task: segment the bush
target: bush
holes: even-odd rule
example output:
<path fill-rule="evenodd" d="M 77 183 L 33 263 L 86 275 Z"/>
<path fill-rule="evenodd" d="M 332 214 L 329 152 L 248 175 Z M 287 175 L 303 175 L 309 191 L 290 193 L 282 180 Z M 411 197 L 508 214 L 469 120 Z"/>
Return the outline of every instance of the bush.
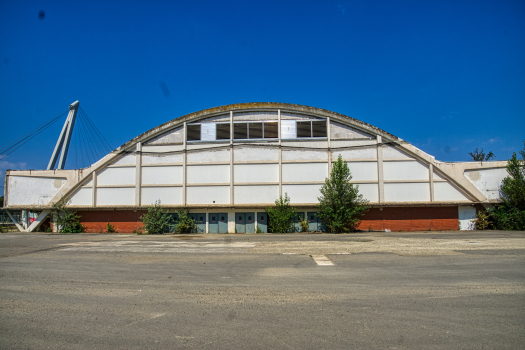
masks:
<path fill-rule="evenodd" d="M 197 230 L 197 226 L 193 218 L 189 217 L 189 211 L 184 209 L 180 209 L 182 210 L 177 211 L 178 216 L 178 220 L 177 223 L 174 228 L 174 233 L 179 234 L 192 233 L 190 232 L 195 231 Z"/>
<path fill-rule="evenodd" d="M 281 197 L 275 201 L 275 207 L 267 207 L 266 210 L 269 220 L 268 219 L 270 232 L 277 233 L 284 233 L 294 231 L 294 227 L 293 220 L 296 214 L 296 209 L 290 206 L 290 199 L 285 192 L 285 198 Z"/>
<path fill-rule="evenodd" d="M 524 148 L 520 151 L 521 159 L 518 158 L 515 152 L 509 161 L 506 168 L 509 175 L 502 182 L 500 189 L 500 195 L 503 203 L 490 211 L 494 224 L 494 228 L 501 230 L 525 230 L 525 140 L 524 142 Z"/>
<path fill-rule="evenodd" d="M 64 200 L 66 201 L 58 202 L 52 205 L 52 213 L 55 219 L 55 222 L 58 227 L 58 232 L 63 233 L 80 233 L 84 232 L 85 228 L 80 222 L 81 215 L 76 215 L 76 210 L 73 210 L 68 207 L 69 200 Z"/>
<path fill-rule="evenodd" d="M 492 219 L 492 215 L 490 211 L 485 209 L 476 213 L 476 219 L 474 219 L 474 222 L 476 230 L 484 230 L 488 228 L 492 227 L 493 223 Z"/>
<path fill-rule="evenodd" d="M 326 179 L 321 189 L 321 197 L 318 198 L 319 202 L 318 206 L 320 210 L 318 216 L 326 227 L 331 233 L 335 233 L 353 231 L 358 227 L 362 217 L 368 211 L 369 207 L 367 206 L 368 202 L 358 191 L 358 186 L 350 183 L 352 177 L 346 161 L 343 161 L 340 154 L 337 161 L 333 165 L 330 177 Z"/>
<path fill-rule="evenodd" d="M 309 232 L 309 224 L 308 220 L 301 220 L 300 222 L 301 232 Z"/>
<path fill-rule="evenodd" d="M 117 233 L 117 232 L 112 224 L 111 225 L 109 221 L 107 223 L 106 232 L 109 233 Z"/>
<path fill-rule="evenodd" d="M 161 234 L 169 232 L 169 227 L 172 220 L 171 216 L 160 207 L 160 201 L 156 201 L 154 205 L 147 207 L 147 212 L 139 218 L 142 220 L 145 231 L 149 234 Z"/>

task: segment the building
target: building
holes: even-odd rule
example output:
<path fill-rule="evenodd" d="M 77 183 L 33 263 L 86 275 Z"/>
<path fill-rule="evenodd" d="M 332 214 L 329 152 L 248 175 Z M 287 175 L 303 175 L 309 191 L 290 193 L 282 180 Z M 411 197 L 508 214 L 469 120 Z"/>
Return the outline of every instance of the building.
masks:
<path fill-rule="evenodd" d="M 280 103 L 242 103 L 212 108 L 179 117 L 137 136 L 87 168 L 75 170 L 48 170 L 6 171 L 5 186 L 5 209 L 41 212 L 33 224 L 21 229 L 33 230 L 47 218 L 51 204 L 68 197 L 71 207 L 77 209 L 88 232 L 103 232 L 108 221 L 120 232 L 131 232 L 142 226 L 139 219 L 146 207 L 158 201 L 171 212 L 183 207 L 188 208 L 203 232 L 245 232 L 266 231 L 266 209 L 281 195 L 287 194 L 298 211 L 307 215 L 312 230 L 320 228 L 315 213 L 319 190 L 330 171 L 331 163 L 340 155 L 347 161 L 355 183 L 372 207 L 363 220 L 359 229 L 402 231 L 471 229 L 476 209 L 498 201 L 500 181 L 506 176 L 506 161 L 486 162 L 441 162 L 398 137 L 366 123 L 331 111 L 299 105 Z"/>

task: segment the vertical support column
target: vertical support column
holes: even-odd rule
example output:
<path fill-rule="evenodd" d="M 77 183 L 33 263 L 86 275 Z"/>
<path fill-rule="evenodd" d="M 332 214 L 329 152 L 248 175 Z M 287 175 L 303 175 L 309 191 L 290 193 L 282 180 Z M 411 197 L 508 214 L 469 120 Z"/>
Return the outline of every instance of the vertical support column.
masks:
<path fill-rule="evenodd" d="M 96 207 L 97 203 L 97 175 L 96 171 L 93 171 L 92 176 L 92 207 Z"/>
<path fill-rule="evenodd" d="M 328 116 L 326 120 L 327 135 L 327 139 L 328 155 L 328 173 L 330 177 L 330 175 L 332 168 L 332 160 L 331 141 L 330 119 Z"/>
<path fill-rule="evenodd" d="M 279 173 L 278 175 L 279 179 L 279 197 L 283 196 L 282 195 L 282 158 L 281 137 L 281 111 L 282 110 L 278 109 L 278 142 L 279 146 L 278 153 L 278 159 L 279 165 L 278 169 Z"/>
<path fill-rule="evenodd" d="M 430 187 L 430 201 L 433 202 L 434 202 L 434 190 L 433 173 L 433 165 L 431 162 L 429 165 L 429 177 L 430 183 L 429 181 Z"/>
<path fill-rule="evenodd" d="M 184 124 L 183 129 L 184 127 L 183 136 L 183 169 L 182 190 L 182 206 L 186 206 L 187 201 L 186 196 L 186 183 L 187 173 L 186 169 L 187 157 L 187 141 L 186 143 L 187 137 L 187 124 L 185 121 Z"/>
<path fill-rule="evenodd" d="M 141 170 L 142 148 L 142 143 L 138 142 L 136 146 L 136 168 L 135 189 L 135 206 L 140 208 L 141 204 Z"/>
<path fill-rule="evenodd" d="M 378 177 L 378 197 L 379 203 L 384 203 L 384 185 L 383 164 L 383 150 L 382 137 L 379 135 L 377 135 L 377 155 Z"/>
<path fill-rule="evenodd" d="M 234 171 L 233 166 L 234 168 L 233 160 L 234 156 L 233 147 L 233 111 L 230 111 L 230 205 L 234 206 Z"/>

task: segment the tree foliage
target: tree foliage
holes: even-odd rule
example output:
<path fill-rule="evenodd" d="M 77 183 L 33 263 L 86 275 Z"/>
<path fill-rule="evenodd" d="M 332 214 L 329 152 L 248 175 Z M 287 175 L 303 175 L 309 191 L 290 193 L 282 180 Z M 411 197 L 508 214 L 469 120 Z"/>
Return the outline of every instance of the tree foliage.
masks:
<path fill-rule="evenodd" d="M 178 216 L 178 220 L 176 226 L 175 224 L 174 232 L 178 234 L 182 234 L 189 233 L 196 230 L 197 226 L 193 218 L 189 217 L 189 211 L 184 209 L 182 209 L 177 212 Z"/>
<path fill-rule="evenodd" d="M 492 210 L 493 225 L 495 229 L 510 230 L 525 230 L 525 140 L 524 143 L 524 148 L 520 151 L 521 159 L 514 152 L 506 167 L 509 175 L 503 180 L 500 189 L 500 196 L 503 203 Z"/>
<path fill-rule="evenodd" d="M 79 233 L 84 232 L 84 227 L 79 220 L 81 217 L 80 215 L 76 215 L 76 210 L 69 208 L 69 201 L 65 200 L 56 203 L 52 205 L 52 213 L 56 224 L 60 233 Z"/>
<path fill-rule="evenodd" d="M 294 227 L 293 220 L 296 214 L 296 209 L 290 205 L 290 199 L 286 192 L 284 199 L 281 195 L 275 202 L 275 207 L 267 207 L 266 210 L 269 218 L 268 223 L 270 232 L 277 233 L 284 233 L 292 231 Z"/>
<path fill-rule="evenodd" d="M 4 196 L 0 196 L 0 208 L 2 208 L 4 204 Z"/>
<path fill-rule="evenodd" d="M 352 177 L 346 161 L 343 161 L 340 154 L 337 161 L 333 165 L 330 177 L 326 179 L 324 184 L 321 189 L 321 196 L 318 198 L 319 202 L 318 206 L 320 210 L 318 215 L 326 227 L 328 232 L 335 233 L 346 232 L 355 230 L 359 224 L 363 215 L 368 211 L 369 207 L 367 206 L 368 202 L 358 191 L 358 186 L 350 183 Z"/>
<path fill-rule="evenodd" d="M 470 157 L 475 161 L 480 161 L 481 163 L 484 161 L 488 161 L 495 158 L 495 156 L 492 151 L 486 154 L 485 153 L 483 149 L 483 147 L 479 152 L 477 147 L 476 150 L 473 152 L 469 152 Z"/>
<path fill-rule="evenodd" d="M 169 227 L 172 220 L 171 216 L 167 212 L 163 210 L 160 204 L 160 201 L 156 201 L 154 205 L 147 207 L 147 212 L 139 218 L 142 220 L 145 231 L 149 234 L 161 234 L 169 232 Z"/>

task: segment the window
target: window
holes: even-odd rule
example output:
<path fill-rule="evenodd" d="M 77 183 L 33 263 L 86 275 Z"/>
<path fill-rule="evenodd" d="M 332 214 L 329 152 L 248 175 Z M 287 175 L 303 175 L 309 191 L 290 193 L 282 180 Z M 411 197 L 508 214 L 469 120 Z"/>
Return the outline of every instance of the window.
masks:
<path fill-rule="evenodd" d="M 263 138 L 263 122 L 255 123 L 250 122 L 249 125 L 249 133 L 248 135 L 250 139 L 258 139 Z"/>
<path fill-rule="evenodd" d="M 326 120 L 314 120 L 312 121 L 297 121 L 297 138 L 322 137 L 327 137 L 326 124 Z"/>
<path fill-rule="evenodd" d="M 187 126 L 187 139 L 188 141 L 201 140 L 201 125 L 199 124 L 190 124 L 188 125 Z"/>
<path fill-rule="evenodd" d="M 228 123 L 218 123 L 216 126 L 216 139 L 219 140 L 229 140 L 230 138 L 230 124 Z"/>
<path fill-rule="evenodd" d="M 234 123 L 234 139 L 248 139 L 248 123 Z"/>
<path fill-rule="evenodd" d="M 263 137 L 266 138 L 278 138 L 278 122 L 264 122 L 264 133 Z"/>

